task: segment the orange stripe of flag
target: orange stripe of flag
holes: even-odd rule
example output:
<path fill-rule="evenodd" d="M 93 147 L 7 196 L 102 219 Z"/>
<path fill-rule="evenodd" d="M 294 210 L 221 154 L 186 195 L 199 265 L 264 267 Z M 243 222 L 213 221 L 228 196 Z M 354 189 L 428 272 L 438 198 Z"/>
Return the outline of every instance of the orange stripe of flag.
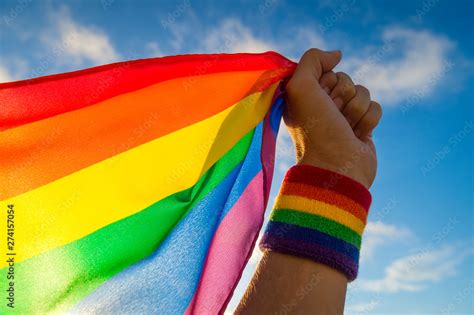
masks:
<path fill-rule="evenodd" d="M 167 81 L 130 93 L 125 94 L 109 99 L 98 104 L 4 131 L 0 136 L 0 170 L 3 175 L 2 184 L 1 199 L 5 199 L 38 187 L 134 147 L 209 117 L 236 103 L 250 93 L 267 87 L 258 83 L 260 78 L 268 78 L 268 72 L 258 71 L 248 72 L 233 72 L 213 74 L 196 77 L 191 86 L 183 84 L 186 78 Z"/>

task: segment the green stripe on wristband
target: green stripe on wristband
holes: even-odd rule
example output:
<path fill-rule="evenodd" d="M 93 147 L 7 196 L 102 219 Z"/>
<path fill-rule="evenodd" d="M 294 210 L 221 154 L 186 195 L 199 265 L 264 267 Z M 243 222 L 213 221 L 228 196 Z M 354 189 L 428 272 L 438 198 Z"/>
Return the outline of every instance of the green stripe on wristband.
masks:
<path fill-rule="evenodd" d="M 354 231 L 349 228 L 334 221 L 317 215 L 302 212 L 289 209 L 274 209 L 269 220 L 291 224 L 320 231 L 327 234 L 340 239 L 355 246 L 360 250 L 361 241 L 361 237 Z"/>

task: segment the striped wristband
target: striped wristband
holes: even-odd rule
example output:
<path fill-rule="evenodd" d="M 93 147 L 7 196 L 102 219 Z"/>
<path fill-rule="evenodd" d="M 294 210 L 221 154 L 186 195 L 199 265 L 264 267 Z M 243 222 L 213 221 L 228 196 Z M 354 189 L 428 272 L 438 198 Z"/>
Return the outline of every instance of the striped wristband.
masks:
<path fill-rule="evenodd" d="M 368 190 L 361 184 L 347 177 L 334 172 L 307 165 L 298 165 L 291 168 L 287 172 L 268 224 L 260 245 L 261 249 L 267 249 L 308 258 L 336 269 L 345 274 L 350 282 L 357 277 L 361 238 L 365 225 L 371 201 L 371 196 Z"/>

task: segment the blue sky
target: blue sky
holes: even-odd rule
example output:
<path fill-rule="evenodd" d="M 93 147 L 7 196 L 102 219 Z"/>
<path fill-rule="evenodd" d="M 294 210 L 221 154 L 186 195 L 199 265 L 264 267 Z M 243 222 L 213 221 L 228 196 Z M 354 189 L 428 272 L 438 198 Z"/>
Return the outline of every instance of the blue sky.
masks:
<path fill-rule="evenodd" d="M 351 73 L 357 83 L 368 85 L 373 95 L 384 107 L 384 116 L 375 135 L 379 159 L 379 173 L 372 190 L 374 200 L 363 245 L 359 279 L 349 286 L 346 314 L 466 314 L 474 312 L 471 299 L 474 289 L 473 266 L 473 149 L 474 120 L 472 112 L 474 88 L 473 65 L 474 60 L 472 15 L 474 4 L 470 1 L 427 0 L 423 1 L 291 1 L 273 0 L 228 2 L 184 0 L 167 2 L 104 0 L 54 2 L 50 1 L 8 0 L 0 2 L 0 82 L 14 80 L 89 67 L 114 61 L 175 54 L 217 52 L 252 52 L 275 50 L 295 60 L 308 48 L 342 49 L 344 57 L 338 69 Z M 291 142 L 283 127 L 278 142 L 276 172 L 271 197 L 273 202 L 285 169 L 294 162 Z M 260 253 L 256 249 L 228 309 L 230 313 L 238 301 L 256 266 Z"/>

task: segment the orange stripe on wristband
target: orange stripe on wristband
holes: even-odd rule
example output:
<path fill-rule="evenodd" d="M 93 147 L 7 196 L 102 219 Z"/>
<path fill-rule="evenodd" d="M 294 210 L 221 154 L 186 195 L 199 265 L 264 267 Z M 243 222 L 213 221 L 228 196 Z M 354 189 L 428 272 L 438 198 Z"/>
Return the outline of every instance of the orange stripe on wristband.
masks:
<path fill-rule="evenodd" d="M 275 209 L 290 209 L 324 217 L 346 226 L 361 235 L 365 227 L 365 223 L 350 213 L 336 206 L 317 200 L 298 196 L 284 195 L 280 195 L 275 205 Z"/>

